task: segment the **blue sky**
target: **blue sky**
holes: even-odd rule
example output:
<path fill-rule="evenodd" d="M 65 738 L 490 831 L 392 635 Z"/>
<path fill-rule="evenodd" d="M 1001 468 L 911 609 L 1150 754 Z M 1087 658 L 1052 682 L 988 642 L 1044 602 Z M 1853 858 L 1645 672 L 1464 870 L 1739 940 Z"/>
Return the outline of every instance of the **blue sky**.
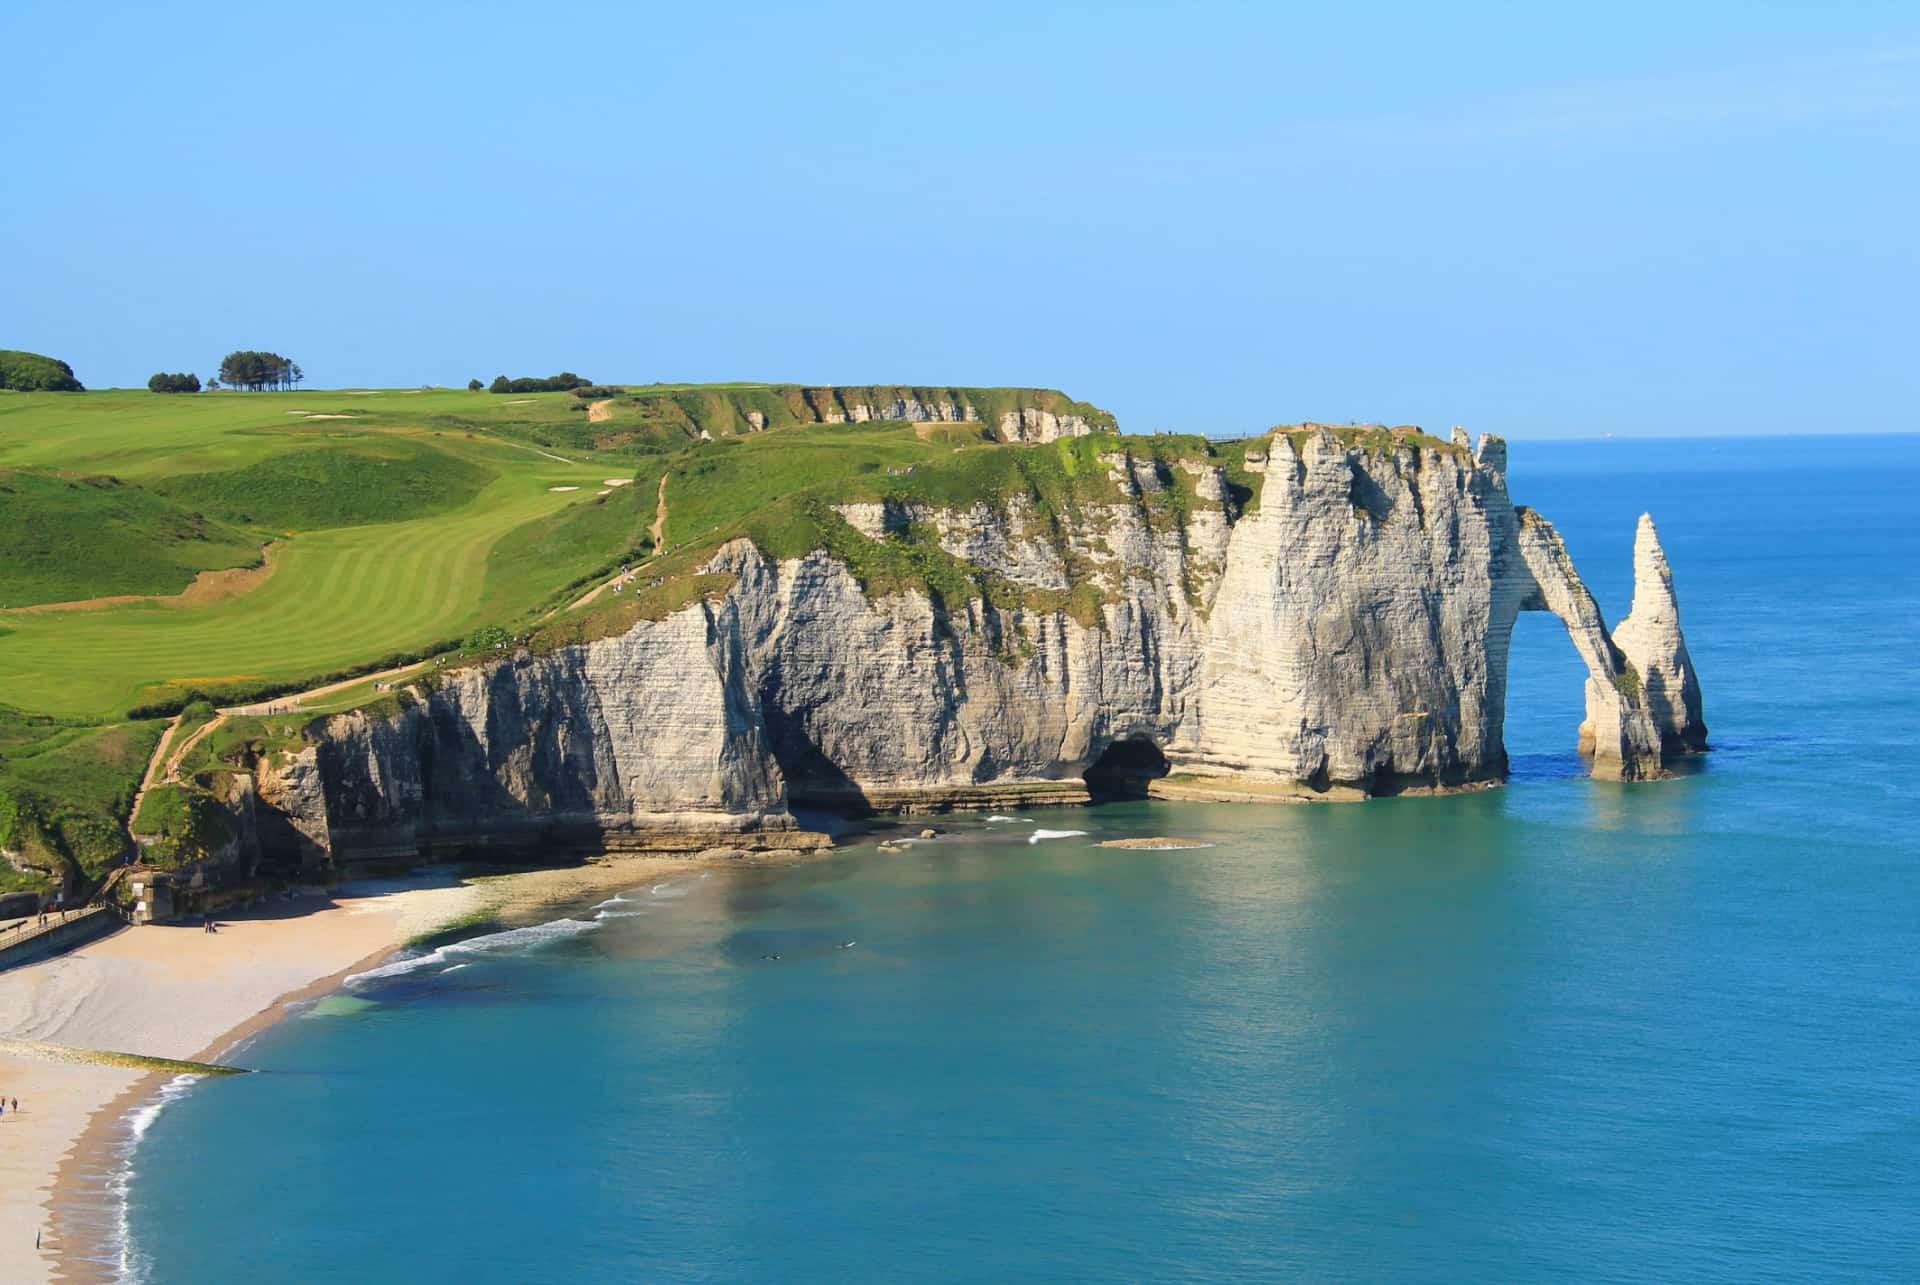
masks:
<path fill-rule="evenodd" d="M 572 369 L 604 381 L 754 379 L 1054 385 L 1112 408 L 1127 428 L 1227 432 L 1303 418 L 1467 425 L 1517 436 L 1915 430 L 1920 408 L 1920 13 L 1909 3 L 1509 5 L 569 5 L 337 4 L 235 15 L 229 6 L 70 6 L 15 0 L 0 8 L 0 113 L 11 135 L 0 180 L 0 344 L 63 356 L 91 386 L 140 385 L 154 369 L 209 371 L 231 347 L 266 347 L 295 356 L 316 385 L 413 385 Z"/>

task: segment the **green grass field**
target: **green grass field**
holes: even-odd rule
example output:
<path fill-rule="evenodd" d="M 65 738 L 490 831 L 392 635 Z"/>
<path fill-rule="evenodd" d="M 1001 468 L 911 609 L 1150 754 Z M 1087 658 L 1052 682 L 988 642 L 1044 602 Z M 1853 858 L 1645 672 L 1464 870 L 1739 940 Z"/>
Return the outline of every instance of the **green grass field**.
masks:
<path fill-rule="evenodd" d="M 112 477 L 41 470 L 0 470 L 0 505 L 7 519 L 0 527 L 0 608 L 112 595 L 176 593 L 186 588 L 200 571 L 245 565 L 259 560 L 259 542 L 233 525 L 207 518 L 190 506 Z"/>
<path fill-rule="evenodd" d="M 111 475 L 201 511 L 216 510 L 222 528 L 274 543 L 272 574 L 252 590 L 196 607 L 143 601 L 84 611 L 6 612 L 0 619 L 0 703 L 36 713 L 102 718 L 167 697 L 167 687 L 203 686 L 229 692 L 328 673 L 398 651 L 453 640 L 480 623 L 483 603 L 531 602 L 607 555 L 598 549 L 554 550 L 536 563 L 500 561 L 489 585 L 489 554 L 511 533 L 583 505 L 633 505 L 626 493 L 595 503 L 605 465 L 563 463 L 481 430 L 470 434 L 289 417 L 290 394 L 178 397 L 119 392 L 0 397 L 0 464 Z M 376 399 L 330 394 L 296 401 L 316 414 L 353 414 Z M 454 398 L 489 409 L 481 394 L 433 394 L 440 411 Z M 100 593 L 125 593 L 123 583 L 102 579 Z M 234 561 L 230 547 L 212 565 Z"/>

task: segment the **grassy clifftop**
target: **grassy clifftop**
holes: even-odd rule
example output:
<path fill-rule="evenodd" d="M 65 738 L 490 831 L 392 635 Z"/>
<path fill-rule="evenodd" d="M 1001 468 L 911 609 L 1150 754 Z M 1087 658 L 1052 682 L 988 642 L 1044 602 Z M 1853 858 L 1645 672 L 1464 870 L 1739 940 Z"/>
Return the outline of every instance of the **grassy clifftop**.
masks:
<path fill-rule="evenodd" d="M 654 528 L 676 556 L 656 593 L 616 600 L 627 610 L 666 610 L 717 588 L 691 558 L 755 519 L 764 537 L 805 538 L 787 501 L 862 493 L 878 480 L 1015 449 L 991 441 L 1002 415 L 1031 408 L 1110 427 L 1112 416 L 1051 390 L 743 385 L 651 386 L 583 399 L 564 392 L 515 396 L 437 389 L 164 396 L 138 391 L 0 394 L 0 851 L 0 887 L 56 884 L 96 872 L 124 852 L 124 816 L 168 713 L 203 697 L 225 705 L 291 691 L 420 656 L 478 658 L 499 638 L 598 615 L 567 606 L 617 568 L 655 555 Z M 150 796 L 157 813 L 230 767 L 231 737 L 210 736 L 178 784 Z M 211 590 L 182 593 L 200 572 L 240 567 Z M 926 406 L 963 423 L 907 423 Z"/>
<path fill-rule="evenodd" d="M 730 384 L 726 385 L 621 387 L 613 396 L 575 396 L 578 419 L 548 428 L 542 437 L 550 445 L 631 455 L 668 454 L 693 442 L 803 426 L 912 420 L 924 417 L 972 423 L 989 436 L 1007 415 L 1032 410 L 1084 418 L 1099 431 L 1119 431 L 1112 414 L 1054 390 L 897 385 L 831 386 Z"/>
<path fill-rule="evenodd" d="M 1061 535 L 1097 523 L 1100 506 L 1132 503 L 1153 528 L 1174 535 L 1195 503 L 1198 472 L 1219 468 L 1240 506 L 1257 507 L 1260 478 L 1243 467 L 1248 443 L 1113 435 L 1113 416 L 1059 392 L 1043 389 L 732 384 L 504 395 L 439 389 L 160 396 L 142 391 L 0 397 L 0 842 L 0 884 L 92 875 L 125 851 L 118 829 L 168 714 L 197 702 L 234 706 L 425 658 L 454 666 L 496 655 L 502 640 L 531 636 L 548 646 L 604 635 L 726 589 L 729 578 L 702 571 L 715 548 L 743 535 L 777 557 L 829 549 L 876 595 L 914 588 L 946 603 L 983 599 L 1062 609 L 1094 621 L 1104 588 Z M 1021 508 L 1033 539 L 1049 541 L 1070 567 L 1075 589 L 1053 601 L 948 554 L 924 530 L 871 540 L 845 522 L 840 506 L 872 500 L 955 511 Z M 238 767 L 261 728 L 236 718 L 190 753 L 179 781 L 148 796 L 154 815 L 178 813 L 168 834 L 194 835 L 192 800 Z M 1002 419 L 1026 410 L 1085 420 L 1094 434 L 1027 446 L 999 441 Z M 407 698 L 362 678 L 274 725 L 277 745 L 321 711 Z M 1399 430 L 1346 428 L 1340 439 L 1362 449 L 1449 445 Z M 269 544 L 271 558 L 211 593 L 174 594 L 199 571 L 252 563 Z M 1156 471 L 1161 483 L 1144 491 L 1115 479 L 1115 453 Z M 623 565 L 644 567 L 638 593 L 592 592 Z"/>

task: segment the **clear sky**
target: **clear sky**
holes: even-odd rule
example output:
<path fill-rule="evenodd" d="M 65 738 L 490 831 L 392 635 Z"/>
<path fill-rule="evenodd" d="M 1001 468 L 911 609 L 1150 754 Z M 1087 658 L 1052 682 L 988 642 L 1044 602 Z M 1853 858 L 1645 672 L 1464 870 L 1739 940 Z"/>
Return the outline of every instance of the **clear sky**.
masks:
<path fill-rule="evenodd" d="M 1510 4 L 677 4 L 77 5 L 11 0 L 1 6 L 0 343 L 64 357 L 90 386 L 140 385 L 154 369 L 211 371 L 232 347 L 267 347 L 300 360 L 314 386 L 449 384 L 568 368 L 602 381 L 733 380 L 1054 385 L 1113 409 L 1127 428 L 1227 432 L 1303 418 L 1465 425 L 1519 436 L 1920 429 L 1920 10 L 1901 2 Z"/>

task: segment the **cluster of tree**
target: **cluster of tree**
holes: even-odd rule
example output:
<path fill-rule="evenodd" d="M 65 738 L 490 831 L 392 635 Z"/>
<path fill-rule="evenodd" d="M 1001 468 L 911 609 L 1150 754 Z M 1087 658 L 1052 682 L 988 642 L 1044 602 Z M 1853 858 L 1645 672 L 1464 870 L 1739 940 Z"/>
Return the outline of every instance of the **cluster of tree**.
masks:
<path fill-rule="evenodd" d="M 151 376 L 148 382 L 148 390 L 155 393 L 198 393 L 203 386 L 195 373 L 180 374 L 160 372 Z"/>
<path fill-rule="evenodd" d="M 65 362 L 38 354 L 13 350 L 0 350 L 0 389 L 19 391 L 84 391 L 83 385 L 76 379 L 71 367 Z"/>
<path fill-rule="evenodd" d="M 480 379 L 475 378 L 470 380 L 467 386 L 469 391 L 481 391 L 485 386 Z"/>
<path fill-rule="evenodd" d="M 572 391 L 574 396 L 586 400 L 601 400 L 617 396 L 623 393 L 624 389 L 617 387 L 585 384 L 575 387 Z"/>
<path fill-rule="evenodd" d="M 504 375 L 497 376 L 489 387 L 491 394 L 566 391 L 589 385 L 592 381 L 569 372 L 563 372 L 555 376 L 544 378 L 527 377 L 510 379 Z"/>
<path fill-rule="evenodd" d="M 301 382 L 304 376 L 299 366 L 291 360 L 274 353 L 248 350 L 231 352 L 221 361 L 217 381 L 228 387 L 256 391 L 269 389 L 280 390 L 289 389 Z"/>

